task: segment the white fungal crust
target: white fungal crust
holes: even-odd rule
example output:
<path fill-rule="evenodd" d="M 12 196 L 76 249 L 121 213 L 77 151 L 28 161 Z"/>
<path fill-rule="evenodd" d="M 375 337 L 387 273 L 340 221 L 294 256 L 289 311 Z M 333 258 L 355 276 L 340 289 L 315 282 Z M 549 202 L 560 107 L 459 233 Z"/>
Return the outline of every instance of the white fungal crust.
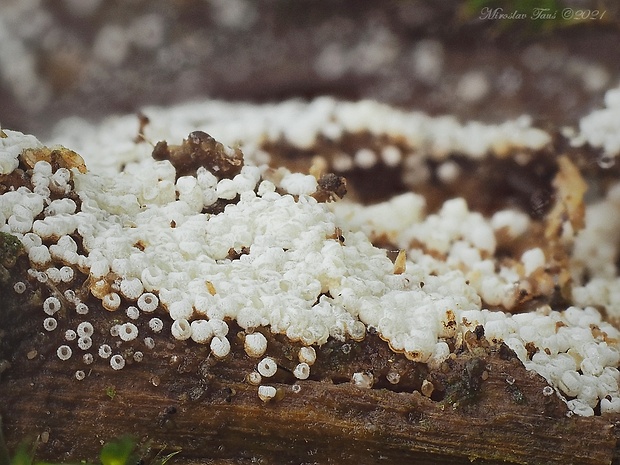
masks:
<path fill-rule="evenodd" d="M 14 285 L 17 294 L 36 284 L 47 290 L 41 321 L 45 327 L 90 313 L 81 293 L 68 293 L 79 273 L 87 276 L 88 291 L 108 311 L 124 310 L 110 331 L 123 354 L 123 343 L 134 341 L 146 315 L 158 311 L 163 319 L 147 316 L 149 329 L 156 334 L 169 324 L 174 338 L 209 344 L 214 357 L 225 358 L 230 352 L 227 321 L 235 321 L 245 332 L 244 349 L 250 357 L 263 357 L 267 342 L 255 328 L 263 327 L 302 344 L 296 370 L 301 374 L 317 360 L 313 345 L 322 345 L 329 339 L 361 341 L 370 327 L 395 351 L 415 361 L 437 366 L 451 354 L 447 339 L 461 340 L 466 332 L 482 325 L 488 340 L 508 344 L 527 368 L 541 375 L 559 396 L 570 396 L 567 406 L 578 416 L 620 410 L 620 332 L 604 321 L 595 306 L 617 318 L 619 278 L 616 266 L 620 233 L 620 185 L 610 186 L 604 200 L 586 207 L 586 226 L 576 239 L 571 267 L 573 307 L 516 314 L 485 310 L 484 306 L 514 309 L 520 295 L 545 268 L 548 251 L 534 246 L 510 263 L 497 260 L 499 237 L 523 238 L 532 228 L 527 214 L 513 210 L 497 211 L 490 219 L 470 209 L 463 198 L 450 199 L 429 215 L 423 197 L 411 192 L 371 206 L 340 202 L 322 204 L 309 195 L 317 191 L 316 177 L 283 169 L 265 170 L 269 155 L 256 147 L 279 140 L 299 149 L 312 150 L 316 141 L 328 137 L 336 146 L 346 134 L 367 133 L 378 140 L 398 139 L 398 145 L 355 147 L 332 158 L 332 170 L 368 169 L 379 163 L 400 169 L 404 183 L 412 187 L 432 174 L 425 165 L 429 158 L 440 166 L 435 174 L 445 183 L 459 182 L 459 167 L 445 157 L 455 153 L 474 159 L 545 147 L 552 139 L 526 117 L 494 126 L 405 112 L 372 101 L 342 102 L 325 97 L 308 104 L 289 102 L 264 107 L 216 102 L 149 111 L 158 136 L 178 143 L 178 134 L 209 124 L 225 143 L 240 143 L 248 152 L 242 170 L 231 179 L 220 179 L 203 167 L 193 176 L 179 176 L 170 161 L 154 161 L 144 144 L 132 145 L 124 130 L 134 117 L 113 118 L 102 124 L 100 134 L 120 134 L 119 138 L 93 137 L 94 130 L 75 135 L 76 148 L 90 156 L 88 173 L 56 167 L 39 160 L 32 170 L 32 189 L 23 186 L 0 194 L 0 229 L 19 238 L 29 259 L 28 282 Z M 607 93 L 606 108 L 583 119 L 572 143 L 602 147 L 607 164 L 615 159 L 619 140 L 611 122 L 620 107 L 620 89 Z M 34 137 L 8 131 L 0 140 L 0 174 L 10 174 L 18 167 L 22 149 L 43 147 Z M 93 334 L 83 334 L 64 331 L 66 341 L 83 349 L 94 339 L 100 357 L 112 360 L 112 349 Z M 371 238 L 385 238 L 402 252 L 395 266 L 382 250 L 372 246 Z M 267 357 L 256 366 L 262 380 L 278 364 Z M 352 383 L 370 388 L 374 381 L 367 373 L 354 373 Z M 221 213 L 203 213 L 219 199 L 232 200 Z M 58 347 L 58 358 L 71 357 L 69 344 Z M 144 337 L 144 348 L 154 349 L 154 338 Z M 389 373 L 388 382 L 399 383 L 398 373 Z M 133 323 L 122 321 L 124 313 Z"/>

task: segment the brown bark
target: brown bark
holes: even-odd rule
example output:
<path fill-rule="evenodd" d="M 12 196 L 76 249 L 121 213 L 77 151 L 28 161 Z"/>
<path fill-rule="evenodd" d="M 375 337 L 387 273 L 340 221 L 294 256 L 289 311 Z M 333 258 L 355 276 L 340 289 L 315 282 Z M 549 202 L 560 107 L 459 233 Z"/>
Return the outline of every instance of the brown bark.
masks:
<path fill-rule="evenodd" d="M 63 336 L 57 331 L 43 334 L 38 316 L 8 321 L 13 312 L 4 310 L 0 317 L 5 332 L 1 355 L 11 363 L 0 378 L 1 410 L 8 447 L 12 451 L 22 440 L 38 438 L 37 457 L 52 460 L 96 459 L 102 443 L 128 433 L 151 450 L 181 451 L 173 460 L 181 464 L 307 463 L 370 464 L 382 462 L 428 464 L 504 463 L 515 464 L 609 464 L 618 462 L 616 417 L 567 417 L 565 404 L 554 394 L 542 393 L 547 383 L 539 376 L 526 370 L 506 346 L 490 346 L 481 334 L 470 333 L 461 352 L 433 370 L 391 352 L 379 338 L 370 333 L 362 343 L 330 341 L 320 348 L 309 380 L 298 381 L 290 373 L 298 345 L 268 333 L 269 353 L 280 365 L 277 375 L 262 381 L 279 389 L 275 400 L 265 403 L 258 398 L 257 387 L 247 383 L 244 377 L 256 367 L 257 359 L 248 358 L 231 324 L 232 354 L 225 360 L 215 360 L 206 346 L 175 340 L 161 333 L 152 352 L 144 349 L 144 359 L 116 371 L 96 356 L 91 370 L 83 365 L 81 352 L 65 362 L 58 359 L 55 352 Z M 373 373 L 374 388 L 364 389 L 349 382 L 353 372 Z M 95 311 L 91 320 L 97 331 L 106 326 L 113 314 Z M 400 373 L 400 382 L 392 385 L 385 377 L 391 372 Z M 88 376 L 79 382 L 74 376 L 75 370 L 84 370 Z"/>

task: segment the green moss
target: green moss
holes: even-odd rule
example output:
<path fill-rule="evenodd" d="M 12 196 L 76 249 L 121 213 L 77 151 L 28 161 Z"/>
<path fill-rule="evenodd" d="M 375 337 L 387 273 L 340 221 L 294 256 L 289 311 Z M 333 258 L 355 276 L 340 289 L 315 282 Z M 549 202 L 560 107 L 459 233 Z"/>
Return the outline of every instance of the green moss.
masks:
<path fill-rule="evenodd" d="M 20 240 L 16 237 L 8 233 L 0 232 L 0 265 L 6 268 L 12 268 L 16 264 L 17 260 L 24 252 L 24 248 Z"/>
<path fill-rule="evenodd" d="M 126 436 L 115 440 L 108 442 L 103 445 L 99 455 L 99 460 L 95 463 L 98 465 L 130 465 L 138 463 L 144 463 L 148 465 L 165 465 L 172 457 L 181 452 L 180 449 L 171 453 L 163 455 L 161 450 L 153 457 L 149 459 L 147 448 L 143 447 L 138 447 L 136 442 L 131 436 Z M 33 443 L 26 441 L 22 442 L 13 455 L 9 455 L 2 437 L 0 435 L 0 465 L 70 465 L 66 463 L 50 462 L 40 461 L 35 458 L 36 441 Z M 91 465 L 91 462 L 80 461 L 78 465 Z M 5 453 L 1 453 L 4 449 Z"/>
<path fill-rule="evenodd" d="M 108 397 L 112 400 L 115 398 L 116 394 L 116 390 L 115 386 L 108 386 L 105 388 L 105 392 Z"/>
<path fill-rule="evenodd" d="M 3 285 L 10 281 L 11 275 L 10 269 L 15 266 L 19 257 L 25 252 L 22 244 L 18 238 L 8 233 L 0 232 L 0 285 Z"/>

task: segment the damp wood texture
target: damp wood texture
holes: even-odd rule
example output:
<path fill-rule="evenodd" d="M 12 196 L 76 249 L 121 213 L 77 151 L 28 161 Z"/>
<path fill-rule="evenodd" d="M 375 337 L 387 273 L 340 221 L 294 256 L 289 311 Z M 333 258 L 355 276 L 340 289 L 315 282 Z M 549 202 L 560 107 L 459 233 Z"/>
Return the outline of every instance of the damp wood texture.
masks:
<path fill-rule="evenodd" d="M 141 362 L 133 360 L 120 373 L 110 368 L 90 371 L 84 369 L 81 354 L 64 361 L 45 352 L 53 348 L 42 346 L 40 337 L 24 318 L 11 363 L 0 380 L 4 434 L 10 451 L 24 440 L 35 441 L 37 458 L 75 462 L 81 459 L 95 460 L 102 443 L 129 433 L 151 453 L 181 451 L 171 462 L 200 464 L 291 463 L 315 463 L 372 464 L 387 460 L 398 463 L 443 464 L 491 463 L 602 464 L 618 463 L 618 416 L 567 417 L 565 405 L 541 377 L 525 370 L 510 348 L 490 345 L 482 334 L 470 333 L 468 346 L 433 370 L 393 353 L 373 334 L 360 343 L 329 342 L 318 350 L 310 379 L 298 380 L 291 373 L 299 346 L 266 333 L 279 372 L 262 383 L 276 388 L 274 398 L 262 401 L 247 376 L 256 369 L 257 361 L 246 354 L 239 338 L 234 338 L 228 358 L 218 361 L 205 350 L 190 350 L 164 336 Z M 367 378 L 370 385 L 356 381 L 355 372 Z M 75 379 L 78 371 L 84 371 L 84 379 Z"/>

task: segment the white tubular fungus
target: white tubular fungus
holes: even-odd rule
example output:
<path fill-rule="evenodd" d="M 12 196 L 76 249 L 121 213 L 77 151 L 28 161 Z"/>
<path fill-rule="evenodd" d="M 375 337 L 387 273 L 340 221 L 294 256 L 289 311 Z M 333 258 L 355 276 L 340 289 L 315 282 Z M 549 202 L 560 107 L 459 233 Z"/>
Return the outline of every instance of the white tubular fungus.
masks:
<path fill-rule="evenodd" d="M 38 266 L 42 266 L 48 264 L 51 260 L 51 256 L 48 248 L 44 244 L 39 246 L 34 246 L 29 249 L 28 255 L 30 262 Z"/>
<path fill-rule="evenodd" d="M 163 327 L 163 323 L 161 319 L 157 318 L 151 318 L 149 321 L 149 327 L 153 332 L 158 333 L 162 331 Z"/>
<path fill-rule="evenodd" d="M 616 413 L 620 412 L 620 397 L 616 396 L 609 396 L 612 398 L 608 399 L 607 397 L 601 399 L 600 406 L 602 414 L 609 413 Z"/>
<path fill-rule="evenodd" d="M 79 303 L 79 299 L 76 294 L 74 290 L 70 289 L 66 289 L 63 294 L 66 300 L 70 303 L 75 304 Z"/>
<path fill-rule="evenodd" d="M 82 370 L 78 370 L 75 372 L 75 376 L 76 380 L 80 381 L 84 379 L 85 379 L 86 375 L 84 371 Z"/>
<path fill-rule="evenodd" d="M 140 362 L 143 360 L 144 356 L 143 352 L 139 351 L 135 351 L 137 352 L 134 352 L 133 357 L 134 361 L 139 362 Z"/>
<path fill-rule="evenodd" d="M 216 336 L 211 339 L 210 348 L 213 355 L 217 358 L 225 358 L 229 354 L 230 350 L 230 343 L 226 337 L 222 336 Z"/>
<path fill-rule="evenodd" d="M 140 316 L 140 312 L 137 307 L 133 306 L 128 306 L 126 310 L 126 313 L 127 317 L 133 320 L 137 320 Z"/>
<path fill-rule="evenodd" d="M 50 267 L 45 270 L 49 280 L 50 281 L 55 284 L 57 284 L 61 282 L 61 276 L 60 271 L 58 268 L 54 267 Z"/>
<path fill-rule="evenodd" d="M 300 362 L 305 363 L 309 365 L 313 365 L 316 360 L 316 352 L 314 348 L 310 346 L 305 346 L 300 348 L 298 356 Z"/>
<path fill-rule="evenodd" d="M 116 354 L 111 357 L 110 358 L 110 365 L 114 370 L 118 370 L 122 369 L 125 365 L 125 360 L 121 355 L 117 354 Z"/>
<path fill-rule="evenodd" d="M 361 168 L 365 169 L 369 169 L 373 167 L 377 163 L 378 159 L 377 154 L 373 151 L 369 149 L 365 148 L 359 150 L 355 153 L 354 160 L 355 165 Z"/>
<path fill-rule="evenodd" d="M 78 347 L 82 350 L 87 350 L 91 348 L 92 346 L 92 339 L 89 337 L 79 337 L 78 340 Z"/>
<path fill-rule="evenodd" d="M 70 347 L 66 345 L 62 345 L 58 347 L 57 352 L 56 352 L 59 359 L 65 361 L 69 359 L 72 355 L 72 351 Z"/>
<path fill-rule="evenodd" d="M 311 175 L 305 175 L 301 173 L 292 173 L 285 176 L 280 183 L 282 188 L 286 190 L 289 193 L 293 195 L 311 194 L 315 192 L 317 188 L 317 181 L 315 177 Z"/>
<path fill-rule="evenodd" d="M 192 316 L 193 312 L 193 308 L 192 304 L 187 300 L 183 299 L 171 303 L 168 308 L 169 313 L 172 319 L 177 320 L 184 319 L 189 320 Z"/>
<path fill-rule="evenodd" d="M 178 340 L 186 340 L 190 338 L 192 333 L 192 329 L 190 323 L 185 319 L 180 319 L 174 321 L 171 327 L 171 333 L 174 338 Z"/>
<path fill-rule="evenodd" d="M 381 151 L 381 158 L 384 164 L 390 167 L 396 167 L 401 163 L 402 159 L 402 154 L 399 148 L 393 145 L 386 145 Z"/>
<path fill-rule="evenodd" d="M 33 233 L 27 233 L 22 237 L 21 241 L 26 251 L 28 251 L 33 247 L 42 245 L 42 241 L 41 237 Z"/>
<path fill-rule="evenodd" d="M 217 185 L 216 190 L 217 197 L 221 199 L 230 200 L 234 199 L 238 192 L 237 191 L 236 186 L 233 180 L 225 178 L 219 181 Z"/>
<path fill-rule="evenodd" d="M 18 294 L 20 294 L 24 293 L 26 289 L 26 285 L 24 282 L 20 281 L 19 281 L 15 283 L 13 287 L 14 291 Z"/>
<path fill-rule="evenodd" d="M 92 337 L 93 333 L 94 333 L 94 329 L 93 325 L 89 322 L 82 322 L 78 325 L 77 330 L 77 335 L 80 337 Z"/>
<path fill-rule="evenodd" d="M 220 337 L 224 337 L 228 334 L 229 328 L 227 324 L 222 320 L 214 318 L 209 320 L 209 322 L 213 330 L 213 334 L 216 336 Z"/>
<path fill-rule="evenodd" d="M 278 367 L 277 363 L 272 357 L 266 357 L 260 361 L 257 365 L 257 371 L 264 377 L 271 377 L 275 375 L 277 371 Z"/>
<path fill-rule="evenodd" d="M 57 271 L 60 273 L 60 280 L 64 283 L 69 283 L 74 280 L 73 279 L 73 268 L 66 266 L 64 266 Z"/>
<path fill-rule="evenodd" d="M 56 329 L 57 327 L 57 322 L 55 318 L 49 317 L 44 319 L 43 323 L 44 329 L 48 331 L 52 331 Z"/>
<path fill-rule="evenodd" d="M 543 389 L 542 394 L 543 392 L 543 396 L 548 397 L 554 394 L 555 391 L 554 391 L 553 387 L 549 386 L 545 386 Z"/>
<path fill-rule="evenodd" d="M 145 339 L 144 337 L 144 342 L 145 346 L 149 349 L 153 349 L 155 347 L 155 343 L 154 339 L 150 337 L 146 337 Z"/>
<path fill-rule="evenodd" d="M 82 359 L 85 364 L 88 365 L 92 364 L 94 362 L 94 358 L 92 354 L 91 353 L 87 353 L 83 355 Z"/>
<path fill-rule="evenodd" d="M 89 310 L 89 309 L 88 305 L 82 302 L 78 302 L 80 303 L 77 303 L 75 308 L 77 313 L 81 315 L 85 315 L 88 314 Z"/>
<path fill-rule="evenodd" d="M 307 379 L 309 377 L 310 373 L 310 368 L 308 364 L 303 362 L 296 365 L 296 366 L 293 371 L 293 375 L 297 378 L 303 380 Z"/>
<path fill-rule="evenodd" d="M 203 344 L 209 343 L 209 342 L 213 336 L 213 330 L 211 325 L 209 321 L 203 320 L 195 320 L 191 322 L 191 336 L 192 340 L 198 343 Z"/>
<path fill-rule="evenodd" d="M 246 335 L 244 341 L 244 349 L 248 356 L 253 357 L 261 357 L 265 352 L 267 348 L 267 340 L 263 334 L 259 332 L 254 333 Z"/>
<path fill-rule="evenodd" d="M 100 358 L 106 359 L 110 357 L 112 353 L 112 351 L 111 347 L 107 344 L 103 344 L 99 347 L 98 352 L 98 354 Z"/>
<path fill-rule="evenodd" d="M 120 325 L 119 332 L 119 337 L 124 341 L 132 341 L 138 337 L 138 330 L 137 326 L 132 323 L 125 323 Z"/>
<path fill-rule="evenodd" d="M 55 297 L 51 296 L 47 298 L 46 299 L 43 304 L 43 309 L 45 313 L 51 316 L 52 316 L 61 309 L 61 304 L 59 299 Z"/>
<path fill-rule="evenodd" d="M 12 157 L 11 154 L 3 152 L 0 152 L 0 174 L 9 174 L 13 172 L 19 165 L 19 161 L 18 161 L 17 157 Z"/>
<path fill-rule="evenodd" d="M 148 313 L 152 312 L 156 310 L 159 304 L 159 300 L 157 296 L 152 293 L 148 292 L 142 294 L 138 299 L 137 304 L 138 308 L 142 311 Z"/>
<path fill-rule="evenodd" d="M 252 371 L 246 376 L 246 380 L 248 384 L 257 386 L 258 385 L 262 382 L 262 376 L 257 372 L 256 371 Z"/>
<path fill-rule="evenodd" d="M 112 292 L 103 296 L 102 305 L 106 310 L 111 311 L 116 311 L 120 307 L 121 301 L 120 297 L 116 292 Z"/>
<path fill-rule="evenodd" d="M 357 372 L 352 375 L 351 381 L 355 386 L 366 389 L 370 389 L 373 385 L 374 381 L 372 374 L 360 372 Z"/>
<path fill-rule="evenodd" d="M 268 402 L 275 398 L 277 393 L 277 392 L 276 388 L 272 386 L 260 385 L 258 388 L 258 397 L 264 402 Z"/>
<path fill-rule="evenodd" d="M 8 221 L 8 225 L 12 232 L 17 233 L 23 234 L 29 232 L 32 227 L 33 221 L 32 217 L 25 214 L 23 215 L 14 214 L 9 217 Z"/>
<path fill-rule="evenodd" d="M 91 263 L 89 272 L 92 277 L 97 278 L 102 278 L 107 275 L 110 271 L 110 264 L 105 260 L 96 260 Z"/>
<path fill-rule="evenodd" d="M 75 331 L 70 329 L 69 329 L 65 331 L 65 339 L 68 341 L 72 341 L 76 339 L 77 335 Z"/>
<path fill-rule="evenodd" d="M 63 198 L 52 201 L 45 209 L 46 216 L 51 216 L 63 214 L 71 214 L 75 213 L 77 207 L 75 203 L 72 199 L 67 198 Z"/>
<path fill-rule="evenodd" d="M 152 266 L 148 267 L 148 266 L 143 269 L 141 275 L 141 279 L 144 286 L 147 291 L 154 291 L 160 287 L 165 278 L 161 270 L 157 267 Z"/>
<path fill-rule="evenodd" d="M 394 371 L 389 371 L 386 375 L 386 377 L 387 381 L 394 385 L 399 383 L 401 378 L 401 376 L 398 372 Z"/>
<path fill-rule="evenodd" d="M 544 252 L 539 248 L 534 248 L 529 250 L 528 250 L 523 253 L 521 259 L 525 269 L 525 275 L 528 276 L 532 274 L 536 270 L 543 267 L 546 262 Z"/>
<path fill-rule="evenodd" d="M 144 288 L 142 283 L 140 279 L 136 278 L 126 278 L 121 281 L 120 287 L 120 291 L 123 297 L 131 301 L 135 301 L 143 295 Z"/>

